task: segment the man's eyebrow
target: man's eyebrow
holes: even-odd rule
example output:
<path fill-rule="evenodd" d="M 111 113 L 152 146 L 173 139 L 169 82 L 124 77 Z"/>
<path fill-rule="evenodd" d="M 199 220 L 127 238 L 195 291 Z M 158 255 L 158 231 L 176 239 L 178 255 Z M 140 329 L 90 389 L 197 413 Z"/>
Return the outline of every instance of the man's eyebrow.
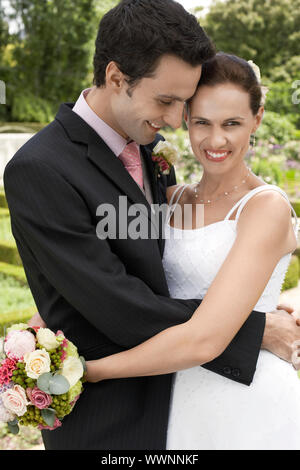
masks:
<path fill-rule="evenodd" d="M 232 117 L 225 120 L 225 121 L 238 120 L 245 120 L 245 118 L 238 116 L 234 116 L 236 117 Z"/>
<path fill-rule="evenodd" d="M 241 120 L 245 120 L 245 118 L 239 116 L 235 116 L 235 117 L 228 118 L 223 121 L 226 121 Z M 196 119 L 200 120 L 209 121 L 209 120 L 210 119 L 199 116 L 191 116 L 190 120 L 191 119 Z"/>
<path fill-rule="evenodd" d="M 158 97 L 160 98 L 172 100 L 182 102 L 188 101 L 187 100 L 191 98 L 184 99 L 179 97 L 175 95 L 159 94 Z"/>

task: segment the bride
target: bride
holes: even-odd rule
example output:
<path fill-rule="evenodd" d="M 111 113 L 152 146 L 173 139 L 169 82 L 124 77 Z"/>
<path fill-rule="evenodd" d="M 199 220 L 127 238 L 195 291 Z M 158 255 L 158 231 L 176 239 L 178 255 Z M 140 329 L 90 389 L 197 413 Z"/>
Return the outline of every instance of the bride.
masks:
<path fill-rule="evenodd" d="M 233 339 L 252 310 L 264 312 L 275 309 L 291 255 L 297 245 L 297 223 L 293 226 L 291 216 L 291 206 L 285 193 L 276 186 L 266 184 L 247 169 L 244 159 L 249 147 L 250 136 L 255 133 L 262 120 L 264 110 L 261 86 L 251 66 L 241 58 L 219 52 L 216 57 L 204 64 L 198 90 L 187 107 L 186 118 L 193 151 L 204 170 L 200 183 L 172 187 L 168 189 L 169 212 L 166 222 L 166 243 L 163 261 L 171 297 L 204 299 L 189 321 L 165 330 L 143 343 L 129 350 L 87 363 L 87 378 L 89 382 L 118 378 L 167 374 L 175 371 L 169 417 L 167 449 L 300 449 L 300 383 L 296 372 L 290 364 L 262 349 L 260 354 L 254 379 L 250 387 L 213 373 L 203 367 L 199 367 L 219 356 Z M 184 224 L 184 215 L 186 207 L 193 207 L 191 220 Z M 239 375 L 239 369 L 232 369 L 224 363 L 224 371 L 234 377 Z M 199 207 L 204 208 L 202 220 L 197 217 Z"/>

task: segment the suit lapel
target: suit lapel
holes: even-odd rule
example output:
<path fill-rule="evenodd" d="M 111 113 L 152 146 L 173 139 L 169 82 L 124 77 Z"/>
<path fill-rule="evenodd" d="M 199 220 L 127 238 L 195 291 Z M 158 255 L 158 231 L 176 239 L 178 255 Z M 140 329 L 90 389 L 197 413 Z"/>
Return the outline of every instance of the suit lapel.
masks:
<path fill-rule="evenodd" d="M 152 154 L 151 149 L 148 148 L 144 146 L 141 146 L 141 151 L 144 157 L 145 162 L 146 166 L 147 172 L 149 179 L 152 192 L 154 205 L 159 203 L 159 195 L 158 188 L 157 179 L 155 175 L 154 167 L 152 159 Z"/>
<path fill-rule="evenodd" d="M 88 147 L 87 158 L 103 173 L 135 204 L 139 204 L 142 211 L 151 221 L 154 226 L 156 231 L 159 230 L 152 215 L 151 208 L 144 194 L 121 162 L 101 138 L 85 121 L 72 111 L 73 104 L 67 103 L 61 105 L 56 118 L 62 124 L 72 141 L 85 143 Z M 159 198 L 157 184 L 154 173 L 153 168 L 151 153 L 146 147 L 141 147 L 142 151 L 145 158 L 152 191 L 154 203 L 159 203 Z M 160 246 L 162 241 L 157 239 Z"/>

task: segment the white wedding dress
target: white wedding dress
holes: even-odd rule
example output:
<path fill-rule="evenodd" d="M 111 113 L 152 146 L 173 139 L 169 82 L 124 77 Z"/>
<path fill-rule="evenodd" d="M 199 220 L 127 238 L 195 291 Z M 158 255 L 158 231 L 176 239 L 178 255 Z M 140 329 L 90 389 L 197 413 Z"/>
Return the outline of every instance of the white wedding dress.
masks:
<path fill-rule="evenodd" d="M 207 370 L 199 366 L 177 372 L 174 377 L 171 399 L 167 440 L 167 449 L 243 450 L 300 449 L 300 381 L 292 365 L 265 350 L 261 350 L 252 384 L 247 386 Z M 183 230 L 171 227 L 167 219 L 165 229 L 170 231 L 166 241 L 163 262 L 171 297 L 176 298 L 203 298 L 230 250 L 236 238 L 236 224 L 243 207 L 252 196 L 261 191 L 272 188 L 280 193 L 288 200 L 287 196 L 278 186 L 264 185 L 256 188 L 247 194 L 230 210 L 225 219 L 195 230 Z M 287 254 L 280 260 L 254 310 L 261 312 L 269 312 L 275 310 L 291 254 Z M 176 204 L 187 185 L 183 185 L 175 191 L 169 205 L 172 206 L 175 193 L 179 193 Z M 238 206 L 235 221 L 229 219 Z M 294 231 L 298 232 L 297 217 Z M 236 295 L 247 295 L 246 291 Z"/>

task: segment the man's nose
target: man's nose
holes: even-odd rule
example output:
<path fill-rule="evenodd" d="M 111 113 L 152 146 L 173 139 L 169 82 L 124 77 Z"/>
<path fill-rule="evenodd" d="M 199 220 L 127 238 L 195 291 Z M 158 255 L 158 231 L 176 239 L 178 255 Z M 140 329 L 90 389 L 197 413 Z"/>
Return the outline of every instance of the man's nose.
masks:
<path fill-rule="evenodd" d="M 172 110 L 170 108 L 170 111 L 164 115 L 164 121 L 166 124 L 174 129 L 180 128 L 182 124 L 183 116 L 183 111 L 184 105 L 180 105 L 176 107 L 174 106 Z"/>

